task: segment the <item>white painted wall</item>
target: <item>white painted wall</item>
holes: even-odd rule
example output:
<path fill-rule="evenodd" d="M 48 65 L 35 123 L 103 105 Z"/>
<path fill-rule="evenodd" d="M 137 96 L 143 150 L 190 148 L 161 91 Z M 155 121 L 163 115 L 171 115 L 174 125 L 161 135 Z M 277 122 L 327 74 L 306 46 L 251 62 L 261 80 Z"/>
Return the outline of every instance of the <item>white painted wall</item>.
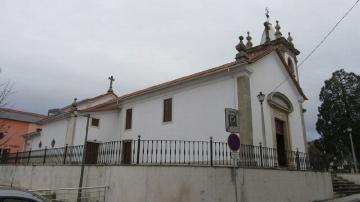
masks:
<path fill-rule="evenodd" d="M 88 141 L 106 142 L 109 141 L 120 140 L 120 136 L 119 111 L 107 111 L 103 112 L 90 113 L 91 117 L 97 118 L 100 120 L 99 128 L 91 125 L 91 118 L 89 124 Z M 83 145 L 86 132 L 86 126 L 87 118 L 82 116 L 78 116 L 77 119 L 75 132 L 74 145 Z"/>
<path fill-rule="evenodd" d="M 144 99 L 137 99 L 123 104 L 121 114 L 121 130 L 123 139 L 136 139 L 138 135 L 142 135 L 142 139 L 160 139 L 197 140 L 209 140 L 210 136 L 214 136 L 214 140 L 225 141 L 228 135 L 225 131 L 224 108 L 235 108 L 236 99 L 235 98 L 235 81 L 233 77 L 227 76 L 176 90 L 174 90 Z M 163 99 L 172 98 L 173 106 L 172 122 L 163 123 Z M 133 108 L 133 114 L 132 129 L 125 131 L 125 115 L 128 108 Z"/>
<path fill-rule="evenodd" d="M 228 134 L 225 130 L 224 115 L 224 108 L 237 108 L 237 100 L 235 80 L 232 76 L 223 76 L 223 77 L 208 81 L 204 83 L 159 94 L 155 96 L 144 99 L 138 99 L 127 103 L 122 106 L 121 119 L 121 130 L 123 139 L 136 139 L 139 134 L 144 139 L 169 139 L 192 140 L 207 140 L 212 135 L 215 141 L 226 141 Z M 251 98 L 254 145 L 258 145 L 262 141 L 261 120 L 260 104 L 256 96 L 261 91 L 267 95 L 281 82 L 289 76 L 276 53 L 274 52 L 253 64 L 250 65 L 253 71 L 250 75 Z M 294 110 L 289 116 L 289 126 L 291 133 L 291 142 L 293 150 L 305 151 L 305 147 L 301 117 L 301 111 L 298 100 L 300 95 L 290 79 L 276 90 L 286 95 L 293 104 Z M 264 105 L 264 110 L 266 133 L 268 147 L 276 147 L 273 141 L 270 107 L 265 100 Z M 170 123 L 162 123 L 163 109 L 163 100 L 167 98 L 173 98 L 173 121 Z M 132 129 L 128 130 L 124 130 L 125 114 L 127 108 L 133 108 L 133 120 Z"/>
<path fill-rule="evenodd" d="M 112 202 L 116 201 L 125 202 L 199 202 L 203 201 L 210 202 L 232 202 L 236 201 L 243 202 L 308 202 L 328 199 L 333 197 L 333 192 L 330 173 L 315 172 L 293 171 L 261 169 L 244 169 L 240 168 L 236 169 L 224 167 L 190 167 L 168 166 L 86 166 L 84 178 L 84 186 L 109 186 L 109 190 L 106 194 L 106 201 Z M 29 189 L 46 189 L 69 188 L 77 187 L 79 182 L 80 166 L 22 166 L 2 165 L 0 168 L 0 185 L 12 185 Z M 237 192 L 238 200 L 235 199 L 235 189 Z"/>
<path fill-rule="evenodd" d="M 120 112 L 116 111 L 92 113 L 92 116 L 100 119 L 100 127 L 96 127 L 90 126 L 89 135 L 89 141 L 94 140 L 102 142 L 124 139 L 137 139 L 138 135 L 142 135 L 142 139 L 195 140 L 208 140 L 212 135 L 215 141 L 226 141 L 228 134 L 225 130 L 224 108 L 237 108 L 236 77 L 237 73 L 226 72 L 221 75 L 216 76 L 190 84 L 173 87 L 164 91 L 158 92 L 128 100 L 121 104 L 121 108 Z M 289 76 L 275 52 L 266 56 L 255 63 L 248 65 L 253 71 L 250 75 L 251 101 L 254 144 L 255 145 L 262 141 L 261 120 L 260 105 L 256 96 L 261 91 L 267 95 L 282 81 Z M 305 151 L 303 132 L 299 102 L 298 104 L 299 95 L 292 81 L 290 79 L 276 90 L 287 96 L 293 104 L 294 110 L 289 116 L 289 125 L 291 133 L 291 140 L 293 151 L 297 148 L 301 151 Z M 60 146 L 64 146 L 64 139 L 66 132 L 66 119 L 44 124 L 41 140 L 44 146 L 49 146 L 52 139 L 56 139 L 56 147 Z M 274 147 L 271 122 L 270 107 L 265 100 L 264 105 L 264 109 L 266 132 L 268 147 Z M 83 144 L 86 126 L 86 118 L 78 116 L 75 131 L 74 145 Z M 173 111 L 172 122 L 163 123 L 163 99 L 172 98 L 173 102 Z M 125 116 L 127 108 L 133 108 L 132 130 L 125 130 Z"/>
<path fill-rule="evenodd" d="M 51 142 L 54 138 L 55 142 L 55 147 L 61 147 L 65 145 L 65 138 L 69 121 L 69 119 L 64 119 L 55 121 L 42 125 L 42 127 L 41 136 L 38 136 L 32 140 L 32 150 L 39 149 L 38 145 L 39 145 L 40 140 L 42 142 L 42 146 L 41 150 L 42 149 L 46 148 L 44 147 L 51 148 Z"/>
<path fill-rule="evenodd" d="M 28 143 L 29 143 L 28 147 L 27 145 L 24 151 L 26 151 L 34 149 L 39 149 L 38 146 L 41 140 L 41 138 L 40 133 L 39 135 L 35 135 L 28 139 L 27 142 Z"/>
<path fill-rule="evenodd" d="M 275 52 L 273 52 L 250 66 L 254 69 L 250 79 L 252 116 L 253 130 L 254 144 L 257 145 L 262 141 L 261 114 L 261 108 L 257 96 L 261 90 L 266 96 L 273 91 L 280 83 L 289 76 Z M 292 103 L 294 110 L 293 112 L 289 114 L 289 125 L 291 136 L 292 149 L 296 150 L 297 147 L 301 151 L 305 151 L 305 147 L 299 102 L 298 102 L 300 94 L 298 92 L 295 86 L 289 78 L 288 80 L 281 85 L 276 91 L 282 93 L 288 97 Z M 270 147 L 276 147 L 272 139 L 271 110 L 270 106 L 265 99 L 264 104 L 264 108 L 265 126 L 267 146 Z"/>
<path fill-rule="evenodd" d="M 91 120 L 90 118 L 88 140 L 91 141 L 105 142 L 107 141 L 120 140 L 120 134 L 119 113 L 116 109 L 115 111 L 97 112 L 91 113 L 91 117 L 100 119 L 100 123 L 99 127 L 91 126 Z M 41 140 L 43 150 L 46 146 L 51 149 L 51 141 L 54 139 L 56 143 L 54 147 L 64 147 L 66 143 L 65 140 L 66 134 L 71 124 L 69 124 L 70 118 L 63 119 L 54 121 L 44 124 L 42 128 L 41 136 L 37 136 L 32 139 L 32 149 L 39 149 L 38 145 Z M 86 132 L 86 124 L 87 118 L 79 115 L 76 119 L 75 133 L 73 145 L 80 145 L 84 144 L 84 140 Z"/>

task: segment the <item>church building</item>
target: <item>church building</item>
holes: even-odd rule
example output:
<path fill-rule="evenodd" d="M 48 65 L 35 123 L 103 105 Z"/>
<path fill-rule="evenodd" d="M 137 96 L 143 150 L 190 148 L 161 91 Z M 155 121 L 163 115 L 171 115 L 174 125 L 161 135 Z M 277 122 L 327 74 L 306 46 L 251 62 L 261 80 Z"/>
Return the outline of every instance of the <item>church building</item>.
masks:
<path fill-rule="evenodd" d="M 255 145 L 261 144 L 266 147 L 282 150 L 298 150 L 306 153 L 306 136 L 304 124 L 304 115 L 303 102 L 307 99 L 300 86 L 297 65 L 297 56 L 300 52 L 295 48 L 290 32 L 285 39 L 277 20 L 275 27 L 267 20 L 264 24 L 264 31 L 259 45 L 254 46 L 249 31 L 246 37 L 240 36 L 236 51 L 235 60 L 223 65 L 140 90 L 132 93 L 119 96 L 115 95 L 112 90 L 113 77 L 110 78 L 111 82 L 109 91 L 105 94 L 89 99 L 74 103 L 59 110 L 51 116 L 41 120 L 42 130 L 40 134 L 32 139 L 31 147 L 26 149 L 35 149 L 80 145 L 84 144 L 85 133 L 88 127 L 88 141 L 101 142 L 120 140 L 135 140 L 140 135 L 141 139 L 152 140 L 207 140 L 211 137 L 216 141 L 226 142 L 229 133 L 226 126 L 225 113 L 226 109 L 231 109 L 238 112 L 238 121 L 240 139 L 242 144 Z M 90 116 L 89 127 L 85 124 Z"/>

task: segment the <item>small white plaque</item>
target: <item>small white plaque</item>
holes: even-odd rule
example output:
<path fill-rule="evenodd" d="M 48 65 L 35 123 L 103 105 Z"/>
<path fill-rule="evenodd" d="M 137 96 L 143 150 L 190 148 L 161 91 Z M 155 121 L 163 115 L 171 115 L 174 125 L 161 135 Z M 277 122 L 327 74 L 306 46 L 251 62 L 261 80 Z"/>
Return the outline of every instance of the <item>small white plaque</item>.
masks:
<path fill-rule="evenodd" d="M 232 152 L 230 153 L 231 155 L 231 159 L 236 160 L 240 160 L 240 156 L 239 152 Z"/>

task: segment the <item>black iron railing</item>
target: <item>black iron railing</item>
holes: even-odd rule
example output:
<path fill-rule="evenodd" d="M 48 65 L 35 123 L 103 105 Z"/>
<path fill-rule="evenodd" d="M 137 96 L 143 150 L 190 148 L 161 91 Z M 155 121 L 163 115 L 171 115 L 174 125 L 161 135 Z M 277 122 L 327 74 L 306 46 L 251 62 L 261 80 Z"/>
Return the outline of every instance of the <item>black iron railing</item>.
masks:
<path fill-rule="evenodd" d="M 82 159 L 85 158 L 85 164 L 106 165 L 121 165 L 125 164 L 142 165 L 179 165 L 202 166 L 234 166 L 260 168 L 284 168 L 298 170 L 323 170 L 320 159 L 313 158 L 306 153 L 295 151 L 285 151 L 261 146 L 247 145 L 241 145 L 240 149 L 236 155 L 240 157 L 235 161 L 232 157 L 233 153 L 230 150 L 226 142 L 213 141 L 211 137 L 209 141 L 164 140 L 142 140 L 140 137 L 136 140 L 115 141 L 102 143 L 88 143 L 86 147 L 86 153 L 83 157 L 84 146 L 83 145 L 49 149 L 26 151 L 27 152 L 5 153 L 1 156 L 0 162 L 3 164 L 56 165 L 78 165 L 82 163 Z"/>

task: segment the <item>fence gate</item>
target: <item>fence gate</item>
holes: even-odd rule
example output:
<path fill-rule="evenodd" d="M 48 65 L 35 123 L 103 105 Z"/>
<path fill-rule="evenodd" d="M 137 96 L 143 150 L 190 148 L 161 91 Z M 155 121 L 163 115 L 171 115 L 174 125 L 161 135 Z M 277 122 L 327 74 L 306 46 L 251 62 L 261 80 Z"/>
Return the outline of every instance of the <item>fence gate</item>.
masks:
<path fill-rule="evenodd" d="M 124 141 L 123 144 L 123 150 L 122 152 L 123 156 L 122 161 L 123 159 L 122 163 L 125 164 L 131 164 L 131 158 L 132 146 L 132 142 L 131 140 L 129 141 Z"/>
<path fill-rule="evenodd" d="M 99 149 L 99 143 L 93 142 L 87 142 L 86 145 L 86 149 L 85 164 L 97 164 L 97 160 Z"/>

